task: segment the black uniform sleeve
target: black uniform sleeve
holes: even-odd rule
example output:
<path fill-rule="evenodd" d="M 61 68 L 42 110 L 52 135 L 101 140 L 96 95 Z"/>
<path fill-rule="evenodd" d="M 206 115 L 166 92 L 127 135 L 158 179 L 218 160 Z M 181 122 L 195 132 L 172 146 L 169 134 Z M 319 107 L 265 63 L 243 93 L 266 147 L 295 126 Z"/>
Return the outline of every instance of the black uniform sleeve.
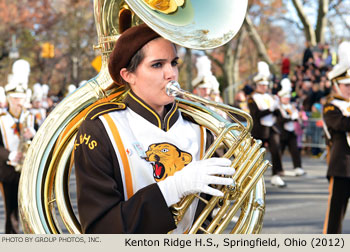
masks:
<path fill-rule="evenodd" d="M 123 186 L 117 158 L 111 142 L 101 121 L 98 119 L 94 120 L 85 120 L 80 127 L 75 144 L 75 165 L 77 185 L 77 195 L 79 216 L 83 233 L 166 233 L 176 228 L 173 217 L 157 184 L 155 183 L 148 186 L 137 192 L 125 202 L 124 196 Z"/>
<path fill-rule="evenodd" d="M 277 116 L 277 120 L 279 125 L 283 125 L 288 122 L 293 121 L 297 121 L 295 120 L 290 119 L 292 118 L 287 118 L 283 117 L 281 112 L 279 112 L 279 114 Z"/>
<path fill-rule="evenodd" d="M 345 117 L 339 109 L 335 106 L 331 104 L 326 104 L 323 110 L 323 114 L 324 120 L 329 130 L 332 131 L 332 130 L 342 132 L 349 132 L 350 130 L 350 117 Z"/>
<path fill-rule="evenodd" d="M 248 105 L 250 113 L 252 117 L 258 120 L 263 117 L 269 114 L 274 113 L 269 110 L 270 109 L 263 110 L 259 110 L 259 109 L 256 103 L 252 97 L 251 96 L 248 100 Z"/>
<path fill-rule="evenodd" d="M 4 147 L 3 141 L 1 135 L 1 130 L 0 132 L 0 162 L 5 164 L 7 162 L 8 158 L 10 152 Z"/>

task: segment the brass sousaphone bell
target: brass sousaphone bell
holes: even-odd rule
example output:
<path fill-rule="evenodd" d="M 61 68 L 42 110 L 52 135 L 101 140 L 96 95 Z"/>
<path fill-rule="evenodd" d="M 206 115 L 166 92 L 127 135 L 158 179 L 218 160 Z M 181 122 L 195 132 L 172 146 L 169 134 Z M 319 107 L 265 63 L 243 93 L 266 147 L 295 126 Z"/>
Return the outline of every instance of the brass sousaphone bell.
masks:
<path fill-rule="evenodd" d="M 126 92 L 123 88 L 113 87 L 113 82 L 108 73 L 108 58 L 120 33 L 128 27 L 144 22 L 162 36 L 179 45 L 190 48 L 203 50 L 218 47 L 231 40 L 241 27 L 246 13 L 247 0 L 116 0 L 94 0 L 94 10 L 98 36 L 98 44 L 95 48 L 102 51 L 102 67 L 100 73 L 67 97 L 53 110 L 38 131 L 32 142 L 25 159 L 20 180 L 19 195 L 20 217 L 24 233 L 48 234 L 53 233 L 81 233 L 79 221 L 71 200 L 69 187 L 74 160 L 73 151 L 76 134 L 81 123 L 89 108 L 97 103 L 120 100 Z M 200 124 L 213 132 L 217 137 L 205 155 L 205 159 L 211 157 L 217 148 L 224 147 L 227 151 L 223 156 L 234 159 L 232 165 L 236 170 L 234 177 L 236 183 L 234 187 L 224 188 L 225 197 L 212 197 L 199 218 L 195 222 L 190 232 L 219 233 L 225 232 L 226 227 L 232 228 L 231 233 L 257 233 L 261 230 L 265 204 L 264 205 L 265 189 L 262 175 L 269 165 L 268 161 L 263 160 L 265 150 L 261 147 L 261 143 L 250 136 L 252 121 L 249 114 L 226 105 L 207 101 L 180 89 L 177 84 L 171 83 L 168 90 L 171 94 L 182 97 L 176 99 L 182 112 L 191 116 Z M 172 209 L 179 220 L 187 207 L 196 195 L 189 195 Z M 217 213 L 212 223 L 205 228 L 201 225 L 215 207 Z M 221 110 L 227 114 L 233 123 L 226 120 L 212 110 L 208 106 Z M 247 119 L 247 127 L 243 126 L 234 116 L 237 113 Z M 232 220 L 236 215 L 238 219 L 233 225 Z"/>

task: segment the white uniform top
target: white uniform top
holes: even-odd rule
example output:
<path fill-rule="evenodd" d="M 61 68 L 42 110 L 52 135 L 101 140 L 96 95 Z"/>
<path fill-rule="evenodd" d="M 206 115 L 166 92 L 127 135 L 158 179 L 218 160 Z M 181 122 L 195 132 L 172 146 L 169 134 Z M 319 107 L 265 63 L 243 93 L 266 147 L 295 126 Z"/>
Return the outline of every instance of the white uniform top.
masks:
<path fill-rule="evenodd" d="M 276 100 L 273 96 L 268 93 L 260 94 L 262 93 L 255 92 L 252 96 L 253 99 L 257 105 L 259 110 L 264 110 L 269 109 L 272 111 L 276 108 L 278 104 Z M 276 116 L 271 113 L 261 118 L 260 117 L 260 121 L 261 125 L 269 127 L 272 127 L 276 122 Z"/>
<path fill-rule="evenodd" d="M 24 120 L 26 120 L 26 126 L 31 130 L 33 135 L 37 132 L 35 131 L 34 126 L 34 118 L 32 114 L 27 115 L 29 116 L 24 116 L 22 112 L 20 119 L 14 118 L 7 110 L 4 115 L 0 116 L 1 137 L 4 144 L 4 146 L 9 152 L 10 150 L 9 159 L 10 161 L 14 159 L 17 153 L 18 147 L 19 147 L 20 137 L 20 133 L 19 131 L 24 123 Z M 19 126 L 16 125 L 18 124 Z"/>
<path fill-rule="evenodd" d="M 192 161 L 200 160 L 205 147 L 205 139 L 204 128 L 183 119 L 181 115 L 172 127 L 168 131 L 164 131 L 158 127 L 152 124 L 129 108 L 122 111 L 117 111 L 102 115 L 99 118 L 103 123 L 110 138 L 118 159 L 124 187 L 124 196 L 126 200 L 139 190 L 151 184 L 164 179 L 168 176 L 172 176 L 174 172 L 183 168 L 183 166 Z M 189 230 L 193 222 L 198 200 L 196 199 L 176 228 L 172 233 L 183 233 Z"/>
<path fill-rule="evenodd" d="M 296 107 L 289 103 L 288 104 L 284 104 L 282 103 L 280 107 L 280 110 L 283 117 L 287 119 L 291 119 L 292 121 L 285 122 L 283 126 L 286 131 L 292 132 L 296 129 L 295 128 L 294 120 L 298 119 L 298 111 L 296 108 Z"/>
<path fill-rule="evenodd" d="M 43 108 L 32 108 L 31 111 L 31 112 L 35 117 L 37 122 L 40 127 L 46 118 L 46 110 Z"/>

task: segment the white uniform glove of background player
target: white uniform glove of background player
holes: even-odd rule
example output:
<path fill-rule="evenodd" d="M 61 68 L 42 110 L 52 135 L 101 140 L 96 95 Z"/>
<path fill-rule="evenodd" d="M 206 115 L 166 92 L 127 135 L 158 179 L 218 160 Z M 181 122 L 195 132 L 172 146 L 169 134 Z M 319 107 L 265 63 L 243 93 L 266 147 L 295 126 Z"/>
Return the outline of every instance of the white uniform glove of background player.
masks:
<path fill-rule="evenodd" d="M 158 182 L 158 185 L 165 199 L 168 206 L 170 206 L 180 201 L 182 197 L 195 193 L 204 193 L 215 196 L 223 196 L 222 192 L 209 186 L 209 184 L 220 185 L 232 185 L 234 181 L 230 178 L 219 177 L 214 175 L 233 175 L 235 171 L 235 168 L 230 167 L 231 161 L 225 158 L 211 158 L 203 160 L 191 162 L 181 170 L 176 172 L 174 175 L 169 177 L 162 181 Z"/>
<path fill-rule="evenodd" d="M 273 99 L 271 101 L 271 105 L 269 109 L 271 112 L 272 112 L 278 109 L 280 105 L 280 103 L 278 97 L 274 96 L 273 95 Z"/>
<path fill-rule="evenodd" d="M 297 120 L 299 117 L 299 113 L 295 108 L 292 113 L 291 118 L 293 120 Z"/>

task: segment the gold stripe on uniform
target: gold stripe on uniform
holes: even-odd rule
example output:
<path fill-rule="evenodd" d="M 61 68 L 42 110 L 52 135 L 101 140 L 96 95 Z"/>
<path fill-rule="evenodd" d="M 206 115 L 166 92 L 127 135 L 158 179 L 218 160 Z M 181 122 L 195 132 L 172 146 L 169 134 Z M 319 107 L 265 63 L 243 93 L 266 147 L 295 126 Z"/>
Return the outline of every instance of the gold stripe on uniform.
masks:
<path fill-rule="evenodd" d="M 329 186 L 329 190 L 328 205 L 327 209 L 324 223 L 323 234 L 327 234 L 328 224 L 329 220 L 330 206 L 333 192 L 334 178 L 332 177 L 330 177 Z"/>
<path fill-rule="evenodd" d="M 204 140 L 205 128 L 202 126 L 200 126 L 200 160 L 202 160 L 204 155 Z"/>
<path fill-rule="evenodd" d="M 109 114 L 104 114 L 103 116 L 107 122 L 110 128 L 113 135 L 113 137 L 116 143 L 122 160 L 124 171 L 126 187 L 127 192 L 126 193 L 127 197 L 129 198 L 134 195 L 133 190 L 132 178 L 129 164 L 124 145 L 123 144 L 118 130 L 112 119 Z"/>
<path fill-rule="evenodd" d="M 6 132 L 6 130 L 4 126 L 3 121 L 4 120 L 0 119 L 1 123 L 1 126 L 4 132 L 3 133 L 5 140 L 5 148 L 9 148 L 7 137 Z"/>

